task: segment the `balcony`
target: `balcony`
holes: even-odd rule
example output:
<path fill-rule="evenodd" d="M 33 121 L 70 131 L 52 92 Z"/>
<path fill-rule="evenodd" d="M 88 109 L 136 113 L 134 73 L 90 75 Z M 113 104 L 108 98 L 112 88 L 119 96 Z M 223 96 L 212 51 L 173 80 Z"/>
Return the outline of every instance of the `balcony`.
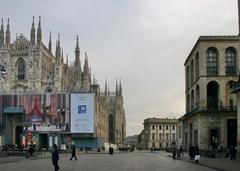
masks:
<path fill-rule="evenodd" d="M 237 107 L 235 106 L 200 106 L 196 108 L 185 114 L 184 117 L 188 117 L 194 115 L 198 113 L 215 113 L 230 112 L 235 112 L 237 111 Z"/>

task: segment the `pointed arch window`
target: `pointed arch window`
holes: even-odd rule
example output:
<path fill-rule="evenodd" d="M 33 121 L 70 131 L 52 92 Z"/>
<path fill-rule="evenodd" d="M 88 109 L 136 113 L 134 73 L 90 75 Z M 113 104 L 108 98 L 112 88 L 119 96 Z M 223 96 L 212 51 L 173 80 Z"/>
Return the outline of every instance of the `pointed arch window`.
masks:
<path fill-rule="evenodd" d="M 236 75 L 236 49 L 232 47 L 228 48 L 227 48 L 225 52 L 225 74 L 228 75 Z"/>
<path fill-rule="evenodd" d="M 17 64 L 17 69 L 18 67 L 17 73 L 18 71 L 17 75 L 17 79 L 20 80 L 25 80 L 26 72 L 26 67 L 25 69 L 26 65 L 23 59 L 20 59 Z"/>
<path fill-rule="evenodd" d="M 207 53 L 207 75 L 211 76 L 215 76 L 218 75 L 218 53 L 216 48 L 212 47 L 210 48 L 208 48 Z"/>

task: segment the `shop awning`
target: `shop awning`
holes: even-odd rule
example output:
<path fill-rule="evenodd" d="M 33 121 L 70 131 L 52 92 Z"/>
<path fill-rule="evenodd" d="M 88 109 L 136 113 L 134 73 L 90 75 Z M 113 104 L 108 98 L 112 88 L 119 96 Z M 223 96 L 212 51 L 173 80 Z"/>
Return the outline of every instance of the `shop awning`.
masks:
<path fill-rule="evenodd" d="M 9 107 L 5 107 L 3 111 L 4 114 L 24 114 L 25 112 L 23 106 L 7 106 Z"/>

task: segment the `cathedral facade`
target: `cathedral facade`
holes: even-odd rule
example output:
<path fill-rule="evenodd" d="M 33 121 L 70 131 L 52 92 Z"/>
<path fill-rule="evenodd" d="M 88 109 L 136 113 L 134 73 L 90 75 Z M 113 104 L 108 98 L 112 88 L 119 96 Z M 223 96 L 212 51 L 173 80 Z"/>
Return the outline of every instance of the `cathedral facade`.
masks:
<path fill-rule="evenodd" d="M 22 34 L 17 35 L 15 40 L 11 42 L 10 24 L 8 18 L 6 33 L 4 29 L 3 18 L 2 20 L 0 34 L 0 68 L 5 74 L 1 76 L 1 97 L 0 101 L 1 111 L 1 118 L 0 141 L 3 143 L 20 144 L 20 136 L 24 135 L 24 131 L 26 126 L 26 120 L 25 111 L 28 111 L 24 105 L 22 115 L 15 115 L 10 109 L 14 106 L 18 106 L 21 110 L 22 102 L 26 103 L 28 98 L 18 96 L 30 95 L 39 95 L 42 97 L 34 97 L 31 103 L 29 111 L 30 116 L 32 111 L 45 116 L 47 112 L 54 114 L 54 110 L 56 114 L 51 123 L 57 124 L 56 120 L 59 120 L 57 127 L 62 129 L 59 133 L 53 132 L 51 141 L 57 140 L 58 144 L 66 143 L 70 140 L 76 139 L 76 143 L 81 137 L 96 139 L 107 144 L 111 138 L 117 133 L 115 125 L 119 124 L 123 127 L 117 129 L 122 140 L 117 144 L 123 144 L 126 132 L 125 131 L 126 124 L 125 117 L 125 112 L 123 106 L 123 99 L 121 85 L 115 85 L 118 87 L 114 93 L 110 93 L 105 83 L 105 92 L 100 92 L 100 86 L 95 79 L 92 79 L 91 70 L 89 66 L 87 53 L 84 54 L 85 57 L 83 67 L 81 67 L 79 42 L 78 35 L 76 39 L 75 58 L 73 65 L 69 65 L 68 60 L 68 55 L 64 61 L 63 49 L 60 42 L 60 34 L 56 43 L 55 53 L 53 52 L 51 35 L 50 31 L 48 46 L 43 43 L 42 38 L 41 18 L 40 17 L 36 29 L 34 16 L 30 33 L 30 40 Z M 91 135 L 71 135 L 69 131 L 71 112 L 68 105 L 69 103 L 68 96 L 72 93 L 93 93 L 95 98 L 94 103 L 95 112 L 94 119 L 95 132 Z M 47 134 L 47 136 L 41 136 L 44 138 L 36 138 L 37 144 L 41 144 L 45 146 L 49 146 L 50 142 L 43 142 L 47 139 L 50 139 L 51 132 L 39 130 L 37 134 L 35 124 L 35 133 L 37 137 L 41 137 L 40 134 Z M 51 100 L 55 99 L 47 94 L 56 94 L 56 109 L 48 109 L 52 104 Z M 59 136 L 63 132 L 68 136 L 61 138 Z M 121 108 L 120 112 L 111 112 L 111 108 L 115 111 L 119 111 L 118 108 Z M 113 130 L 110 130 L 109 125 L 114 125 Z M 4 134 L 10 135 L 3 140 Z M 114 118 L 109 122 L 109 116 Z M 113 104 L 110 98 L 115 100 Z M 114 132 L 114 134 L 109 134 L 109 132 Z M 112 143 L 117 143 L 115 139 Z M 60 96 L 62 100 L 58 100 Z M 8 123 L 9 127 L 6 126 Z M 11 95 L 11 97 L 6 97 Z"/>

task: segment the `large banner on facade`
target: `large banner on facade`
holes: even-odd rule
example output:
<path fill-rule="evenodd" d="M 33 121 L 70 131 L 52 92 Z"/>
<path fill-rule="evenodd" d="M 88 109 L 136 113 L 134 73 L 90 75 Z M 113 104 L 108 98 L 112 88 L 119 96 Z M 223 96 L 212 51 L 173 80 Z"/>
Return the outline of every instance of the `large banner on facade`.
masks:
<path fill-rule="evenodd" d="M 71 94 L 71 133 L 94 133 L 94 94 L 92 93 L 82 93 L 78 94 Z"/>
<path fill-rule="evenodd" d="M 22 94 L 4 95 L 0 95 L 0 114 L 3 110 L 7 114 L 14 114 L 18 108 L 23 108 L 25 115 L 24 127 L 25 131 L 67 131 L 69 123 L 68 117 L 69 109 L 69 94 L 59 94 L 49 93 L 47 94 Z"/>

